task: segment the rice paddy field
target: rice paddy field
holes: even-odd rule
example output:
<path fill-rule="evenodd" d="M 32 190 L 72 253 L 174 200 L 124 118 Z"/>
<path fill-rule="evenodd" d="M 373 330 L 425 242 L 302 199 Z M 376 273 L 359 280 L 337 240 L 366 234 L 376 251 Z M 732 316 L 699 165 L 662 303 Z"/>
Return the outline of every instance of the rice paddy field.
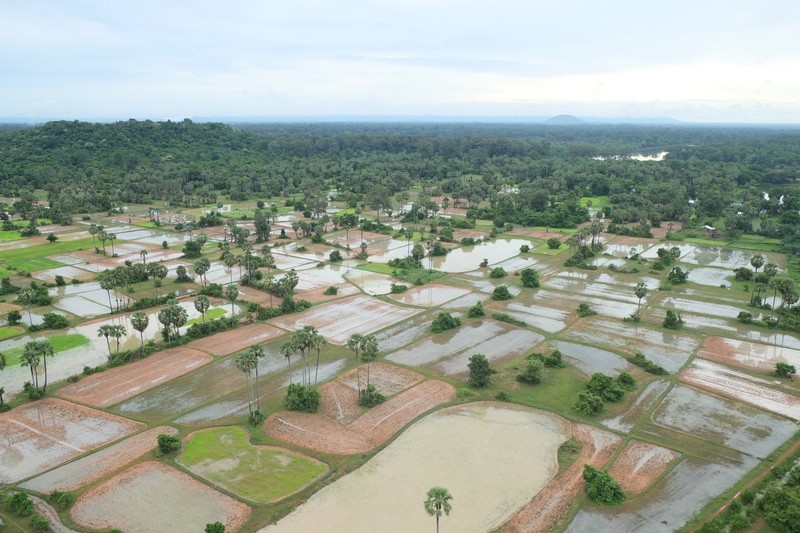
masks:
<path fill-rule="evenodd" d="M 55 489 L 73 492 L 77 503 L 58 516 L 63 526 L 88 531 L 200 531 L 208 522 L 221 521 L 229 531 L 408 531 L 434 527 L 421 505 L 427 489 L 440 484 L 453 494 L 453 512 L 441 519 L 445 530 L 670 531 L 695 528 L 795 442 L 800 412 L 800 386 L 772 375 L 776 362 L 800 366 L 800 336 L 736 319 L 742 311 L 768 317 L 748 305 L 751 295 L 733 277 L 733 269 L 748 266 L 753 250 L 699 241 L 668 242 L 600 234 L 604 249 L 590 270 L 562 266 L 573 251 L 565 244 L 553 251 L 543 243 L 553 235 L 564 241 L 569 233 L 546 228 L 520 228 L 491 240 L 488 225 L 461 233 L 486 239 L 472 246 L 449 244 L 449 254 L 422 262 L 436 280 L 418 285 L 396 277 L 388 261 L 408 255 L 409 242 L 403 237 L 341 229 L 325 235 L 327 244 L 296 240 L 290 224 L 300 215 L 282 213 L 275 225 L 291 236 L 272 250 L 277 267 L 260 271 L 279 279 L 293 270 L 299 279 L 292 298 L 309 302 L 307 309 L 268 318 L 257 315 L 284 300 L 247 286 L 234 303 L 213 295 L 203 316 L 193 302 L 205 283 L 236 284 L 246 271 L 221 261 L 219 247 L 228 230 L 208 227 L 210 268 L 202 280 L 180 250 L 190 235 L 154 225 L 144 211 L 131 217 L 98 215 L 93 219 L 115 232 L 114 253 L 97 253 L 86 221 L 60 231 L 57 243 L 0 232 L 0 272 L 15 285 L 47 284 L 51 303 L 27 307 L 7 294 L 1 312 L 20 311 L 20 323 L 0 325 L 0 349 L 8 362 L 0 377 L 9 411 L 0 413 L 0 492 L 23 489 L 41 497 Z M 572 408 L 584 386 L 595 373 L 633 376 L 636 385 L 618 402 L 608 402 L 592 417 Z M 149 323 L 139 332 L 134 327 L 132 304 L 173 290 L 186 318 L 173 345 L 162 343 L 161 305 L 141 308 Z M 609 508 L 590 503 L 584 492 L 583 463 L 611 471 L 628 493 L 625 503 Z M 99 272 L 144 261 L 164 264 L 169 272 L 159 288 L 151 280 L 110 289 L 100 284 Z M 46 339 L 55 352 L 47 360 L 47 398 L 29 402 L 22 389 L 25 381 L 44 380 L 44 367 L 22 366 L 27 344 Z M 290 384 L 309 382 L 321 392 L 320 409 L 314 414 L 287 411 L 284 400 Z M 678 265 L 689 273 L 688 283 L 665 288 L 666 272 L 650 269 L 659 247 L 678 247 Z M 565 367 L 545 367 L 536 386 L 516 379 L 532 358 L 548 356 L 559 351 Z M 306 326 L 313 326 L 327 341 L 317 350 L 286 352 L 285 343 Z M 359 361 L 347 341 L 355 334 L 376 335 L 379 362 Z M 493 370 L 486 389 L 468 384 L 470 357 L 482 353 Z M 237 316 L 240 326 L 189 340 L 189 329 Z M 369 381 L 387 400 L 372 409 L 358 404 L 359 391 Z M 236 357 L 253 346 L 262 348 L 248 379 Z M 460 321 L 454 329 L 433 333 L 430 324 L 444 311 Z M 157 435 L 177 436 L 181 449 L 169 455 L 157 451 Z M 68 319 L 67 329 L 37 330 L 49 312 Z M 683 316 L 683 326 L 673 331 L 661 325 L 668 310 Z M 541 287 L 523 287 L 520 270 L 536 270 Z M 656 376 L 633 363 L 640 354 L 664 371 Z M 136 354 L 128 364 L 104 368 L 118 352 Z M 369 255 L 360 259 L 345 247 L 364 241 Z M 770 251 L 767 259 L 785 269 L 786 258 Z M 191 281 L 176 280 L 178 266 L 186 266 Z M 265 422 L 250 424 L 247 416 L 257 408 Z M 500 285 L 507 287 L 510 299 L 492 298 Z M 119 338 L 103 336 L 109 326 L 123 330 Z M 342 252 L 343 262 L 327 261 L 332 249 Z M 252 213 L 253 204 L 242 204 L 230 212 Z M 641 282 L 648 290 L 640 299 L 633 290 Z M 489 276 L 499 266 L 505 277 Z"/>

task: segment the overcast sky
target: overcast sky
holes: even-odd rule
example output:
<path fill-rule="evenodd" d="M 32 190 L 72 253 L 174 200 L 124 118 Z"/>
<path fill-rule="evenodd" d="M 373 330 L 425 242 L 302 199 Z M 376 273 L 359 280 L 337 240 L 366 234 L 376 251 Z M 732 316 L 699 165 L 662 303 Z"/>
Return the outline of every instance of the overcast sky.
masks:
<path fill-rule="evenodd" d="M 586 117 L 670 117 L 686 121 L 800 123 L 800 1 L 796 0 L 474 0 L 290 0 L 212 1 L 7 0 L 0 3 L 0 117 L 69 118 L 73 119 L 223 117 L 458 116 L 539 117 L 565 113 Z"/>

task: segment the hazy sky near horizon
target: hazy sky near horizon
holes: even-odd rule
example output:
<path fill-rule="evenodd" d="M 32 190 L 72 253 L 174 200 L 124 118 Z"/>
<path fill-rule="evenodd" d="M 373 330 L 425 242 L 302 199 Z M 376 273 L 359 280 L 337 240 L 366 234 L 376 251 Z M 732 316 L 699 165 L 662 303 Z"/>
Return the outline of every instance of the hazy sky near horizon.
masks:
<path fill-rule="evenodd" d="M 670 117 L 687 121 L 800 123 L 800 2 L 793 0 L 681 0 L 646 2 L 627 0 L 474 0 L 294 0 L 290 2 L 179 0 L 120 2 L 101 0 L 28 0 L 0 2 L 0 118 L 22 117 L 80 119 L 217 117 L 456 116 L 541 117 L 565 113 L 588 117 Z"/>

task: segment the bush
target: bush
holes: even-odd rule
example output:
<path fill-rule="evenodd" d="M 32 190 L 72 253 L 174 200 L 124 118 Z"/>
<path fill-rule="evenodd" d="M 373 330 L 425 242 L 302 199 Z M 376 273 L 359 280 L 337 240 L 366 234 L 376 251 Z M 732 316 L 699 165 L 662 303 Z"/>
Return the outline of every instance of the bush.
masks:
<path fill-rule="evenodd" d="M 338 293 L 338 287 L 334 286 L 330 286 L 324 291 L 324 295 L 337 295 Z"/>
<path fill-rule="evenodd" d="M 511 398 L 510 398 L 509 394 L 505 391 L 500 391 L 495 395 L 495 399 L 499 401 L 510 401 Z"/>
<path fill-rule="evenodd" d="M 484 316 L 486 314 L 481 302 L 477 302 L 475 305 L 468 310 L 467 315 L 468 318 L 474 318 Z"/>
<path fill-rule="evenodd" d="M 654 375 L 668 375 L 668 372 L 662 367 L 658 365 L 647 359 L 645 355 L 641 353 L 637 353 L 634 357 L 629 359 L 630 362 L 642 368 L 647 372 Z"/>
<path fill-rule="evenodd" d="M 338 250 L 335 250 L 331 252 L 329 256 L 329 260 L 332 262 L 340 262 L 344 259 L 343 258 L 341 254 Z"/>
<path fill-rule="evenodd" d="M 628 391 L 634 390 L 636 386 L 636 381 L 634 377 L 630 374 L 626 372 L 622 372 L 617 378 L 617 381 L 619 385 L 623 390 Z"/>
<path fill-rule="evenodd" d="M 507 287 L 502 285 L 495 288 L 492 295 L 492 300 L 507 300 L 513 298 L 513 295 L 509 291 Z"/>
<path fill-rule="evenodd" d="M 431 330 L 433 333 L 437 333 L 441 332 L 458 327 L 462 324 L 459 319 L 455 317 L 453 317 L 448 313 L 444 312 L 439 314 L 437 318 L 433 320 L 431 326 Z"/>
<path fill-rule="evenodd" d="M 167 455 L 176 452 L 180 449 L 181 445 L 179 437 L 172 435 L 163 434 L 159 434 L 157 437 L 158 448 L 162 455 Z"/>
<path fill-rule="evenodd" d="M 520 252 L 523 253 L 529 253 L 530 251 L 530 246 L 526 244 L 524 244 L 520 246 Z"/>
<path fill-rule="evenodd" d="M 573 405 L 573 409 L 580 414 L 586 416 L 593 416 L 601 412 L 604 405 L 603 399 L 592 393 L 584 390 L 579 392 L 577 402 Z"/>
<path fill-rule="evenodd" d="M 504 277 L 508 274 L 507 273 L 502 267 L 495 267 L 490 273 L 490 278 L 497 279 Z"/>
<path fill-rule="evenodd" d="M 316 413 L 319 407 L 320 395 L 317 390 L 310 386 L 307 387 L 300 384 L 293 383 L 289 385 L 287 393 L 285 406 L 288 410 L 312 413 Z"/>
<path fill-rule="evenodd" d="M 69 326 L 69 322 L 67 318 L 59 314 L 55 313 L 45 313 L 43 316 L 43 326 L 48 329 L 63 329 Z"/>
<path fill-rule="evenodd" d="M 533 288 L 537 288 L 541 285 L 537 274 L 533 269 L 527 268 L 520 271 L 521 280 L 524 287 Z"/>
<path fill-rule="evenodd" d="M 751 313 L 745 311 L 741 311 L 737 316 L 737 320 L 742 323 L 747 324 L 751 324 L 753 320 L 753 317 Z"/>
<path fill-rule="evenodd" d="M 18 324 L 22 319 L 22 315 L 20 311 L 16 310 L 11 310 L 6 315 L 7 324 L 12 326 Z"/>
<path fill-rule="evenodd" d="M 676 266 L 670 272 L 667 276 L 667 280 L 673 284 L 679 284 L 686 283 L 688 280 L 689 272 L 683 271 L 680 267 Z"/>
<path fill-rule="evenodd" d="M 544 364 L 541 360 L 533 358 L 528 360 L 524 370 L 516 376 L 517 381 L 532 384 L 540 384 L 542 377 Z"/>
<path fill-rule="evenodd" d="M 683 322 L 681 316 L 672 310 L 667 310 L 665 318 L 662 324 L 664 328 L 673 329 L 678 329 L 682 326 Z"/>
<path fill-rule="evenodd" d="M 364 389 L 360 390 L 359 397 L 359 405 L 366 407 L 373 407 L 385 401 L 385 397 L 378 391 L 374 385 L 370 384 Z"/>
<path fill-rule="evenodd" d="M 553 237 L 546 241 L 547 246 L 551 249 L 556 250 L 554 249 L 559 249 L 561 245 L 561 241 L 557 238 Z"/>
<path fill-rule="evenodd" d="M 567 366 L 565 362 L 563 361 L 563 357 L 560 351 L 556 349 L 548 355 L 543 358 L 543 362 L 545 367 L 552 368 L 562 368 Z"/>
<path fill-rule="evenodd" d="M 491 315 L 493 319 L 513 324 L 522 327 L 527 327 L 528 324 L 521 320 L 515 318 L 505 313 L 495 313 Z"/>
<path fill-rule="evenodd" d="M 204 533 L 225 533 L 226 529 L 224 525 L 220 522 L 210 523 L 205 525 Z"/>
<path fill-rule="evenodd" d="M 402 284 L 391 283 L 391 293 L 394 294 L 399 294 L 407 291 L 409 286 Z"/>
<path fill-rule="evenodd" d="M 625 392 L 613 378 L 602 373 L 597 372 L 593 374 L 589 382 L 586 386 L 586 390 L 600 397 L 603 401 L 618 402 L 624 397 Z"/>
<path fill-rule="evenodd" d="M 66 282 L 63 276 L 59 275 L 56 275 L 55 278 L 55 282 L 56 286 L 65 286 L 66 284 Z"/>
<path fill-rule="evenodd" d="M 475 354 L 470 357 L 468 365 L 469 371 L 468 383 L 472 386 L 478 388 L 483 388 L 489 385 L 491 376 L 495 371 L 491 368 L 488 360 L 484 354 Z"/>
<path fill-rule="evenodd" d="M 72 493 L 55 490 L 48 495 L 47 501 L 59 511 L 65 511 L 73 505 L 75 501 L 75 497 Z"/>
<path fill-rule="evenodd" d="M 26 517 L 31 516 L 34 512 L 33 504 L 25 492 L 16 492 L 11 497 L 7 498 L 5 508 L 17 517 Z"/>
<path fill-rule="evenodd" d="M 583 478 L 587 483 L 586 490 L 587 494 L 592 501 L 603 504 L 619 504 L 625 500 L 625 495 L 619 483 L 610 476 L 606 471 L 602 471 L 595 469 L 586 463 L 584 466 Z"/>
<path fill-rule="evenodd" d="M 592 309 L 589 305 L 585 303 L 580 303 L 576 313 L 581 317 L 585 317 L 592 316 L 598 313 Z"/>
<path fill-rule="evenodd" d="M 31 527 L 34 533 L 47 533 L 52 531 L 50 524 L 47 520 L 37 513 L 32 516 L 30 522 Z"/>
<path fill-rule="evenodd" d="M 775 365 L 775 375 L 779 377 L 787 378 L 791 379 L 791 376 L 797 372 L 795 366 L 790 364 L 781 362 L 777 362 Z"/>

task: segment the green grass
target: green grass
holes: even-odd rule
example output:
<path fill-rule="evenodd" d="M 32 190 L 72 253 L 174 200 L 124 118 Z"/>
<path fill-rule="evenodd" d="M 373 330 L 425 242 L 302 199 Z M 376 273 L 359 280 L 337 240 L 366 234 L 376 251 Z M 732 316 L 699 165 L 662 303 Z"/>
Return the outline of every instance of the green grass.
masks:
<path fill-rule="evenodd" d="M 757 236 L 745 235 L 734 241 L 697 237 L 691 237 L 683 239 L 682 241 L 694 244 L 718 247 L 723 248 L 733 248 L 751 251 L 772 252 L 779 251 L 780 241 L 777 239 L 761 238 Z"/>
<path fill-rule="evenodd" d="M 93 250 L 92 239 L 88 238 L 71 241 L 60 241 L 53 243 L 45 243 L 34 246 L 4 251 L 2 255 L 3 260 L 2 267 L 15 267 L 20 270 L 24 270 L 30 272 L 60 266 L 62 266 L 62 263 L 46 258 L 53 255 L 69 253 L 85 249 Z"/>
<path fill-rule="evenodd" d="M 327 466 L 323 463 L 284 449 L 250 445 L 247 431 L 238 427 L 226 427 L 200 431 L 193 434 L 185 444 L 178 461 L 197 474 L 246 499 L 259 502 L 274 502 L 295 493 L 327 472 Z"/>
<path fill-rule="evenodd" d="M 205 314 L 205 320 L 207 321 L 219 318 L 226 314 L 226 309 L 221 307 L 208 310 Z M 189 320 L 185 325 L 188 327 L 196 323 L 202 323 L 203 319 L 202 316 L 197 318 Z"/>
<path fill-rule="evenodd" d="M 359 269 L 365 270 L 371 272 L 389 275 L 392 275 L 394 269 L 386 264 L 374 263 L 367 263 L 358 266 Z"/>
<path fill-rule="evenodd" d="M 0 266 L 0 278 L 6 277 L 10 277 L 16 274 L 16 270 L 11 270 Z"/>
<path fill-rule="evenodd" d="M 383 264 L 365 263 L 357 267 L 363 270 L 392 276 L 401 281 L 407 282 L 411 284 L 416 284 L 418 280 L 421 284 L 425 284 L 447 275 L 447 273 L 435 270 L 431 271 L 427 269 L 412 269 L 408 270 L 395 269 L 387 265 Z M 397 275 L 394 275 L 395 270 L 397 271 Z"/>
<path fill-rule="evenodd" d="M 593 196 L 591 197 L 582 197 L 580 200 L 580 205 L 583 207 L 588 207 L 588 202 L 591 201 L 594 208 L 601 208 L 606 207 L 609 203 L 609 196 Z"/>
<path fill-rule="evenodd" d="M 0 231 L 0 242 L 5 242 L 23 239 L 18 230 L 9 230 L 7 231 Z"/>
<path fill-rule="evenodd" d="M 90 339 L 80 334 L 68 334 L 51 337 L 47 339 L 53 347 L 54 354 L 78 347 L 90 344 Z M 12 365 L 19 364 L 20 358 L 24 351 L 24 347 L 17 347 L 5 351 L 7 358 L 7 365 Z"/>
<path fill-rule="evenodd" d="M 557 249 L 551 249 L 547 244 L 543 244 L 532 249 L 530 252 L 543 255 L 554 256 L 558 255 L 568 250 L 569 248 L 567 245 L 562 243 L 562 245 Z"/>
<path fill-rule="evenodd" d="M 12 326 L 5 326 L 0 328 L 0 340 L 2 340 L 19 335 L 24 331 L 21 328 Z"/>
<path fill-rule="evenodd" d="M 132 225 L 140 227 L 148 228 L 152 228 L 159 227 L 155 222 L 156 221 L 142 221 L 140 222 L 134 222 Z"/>

